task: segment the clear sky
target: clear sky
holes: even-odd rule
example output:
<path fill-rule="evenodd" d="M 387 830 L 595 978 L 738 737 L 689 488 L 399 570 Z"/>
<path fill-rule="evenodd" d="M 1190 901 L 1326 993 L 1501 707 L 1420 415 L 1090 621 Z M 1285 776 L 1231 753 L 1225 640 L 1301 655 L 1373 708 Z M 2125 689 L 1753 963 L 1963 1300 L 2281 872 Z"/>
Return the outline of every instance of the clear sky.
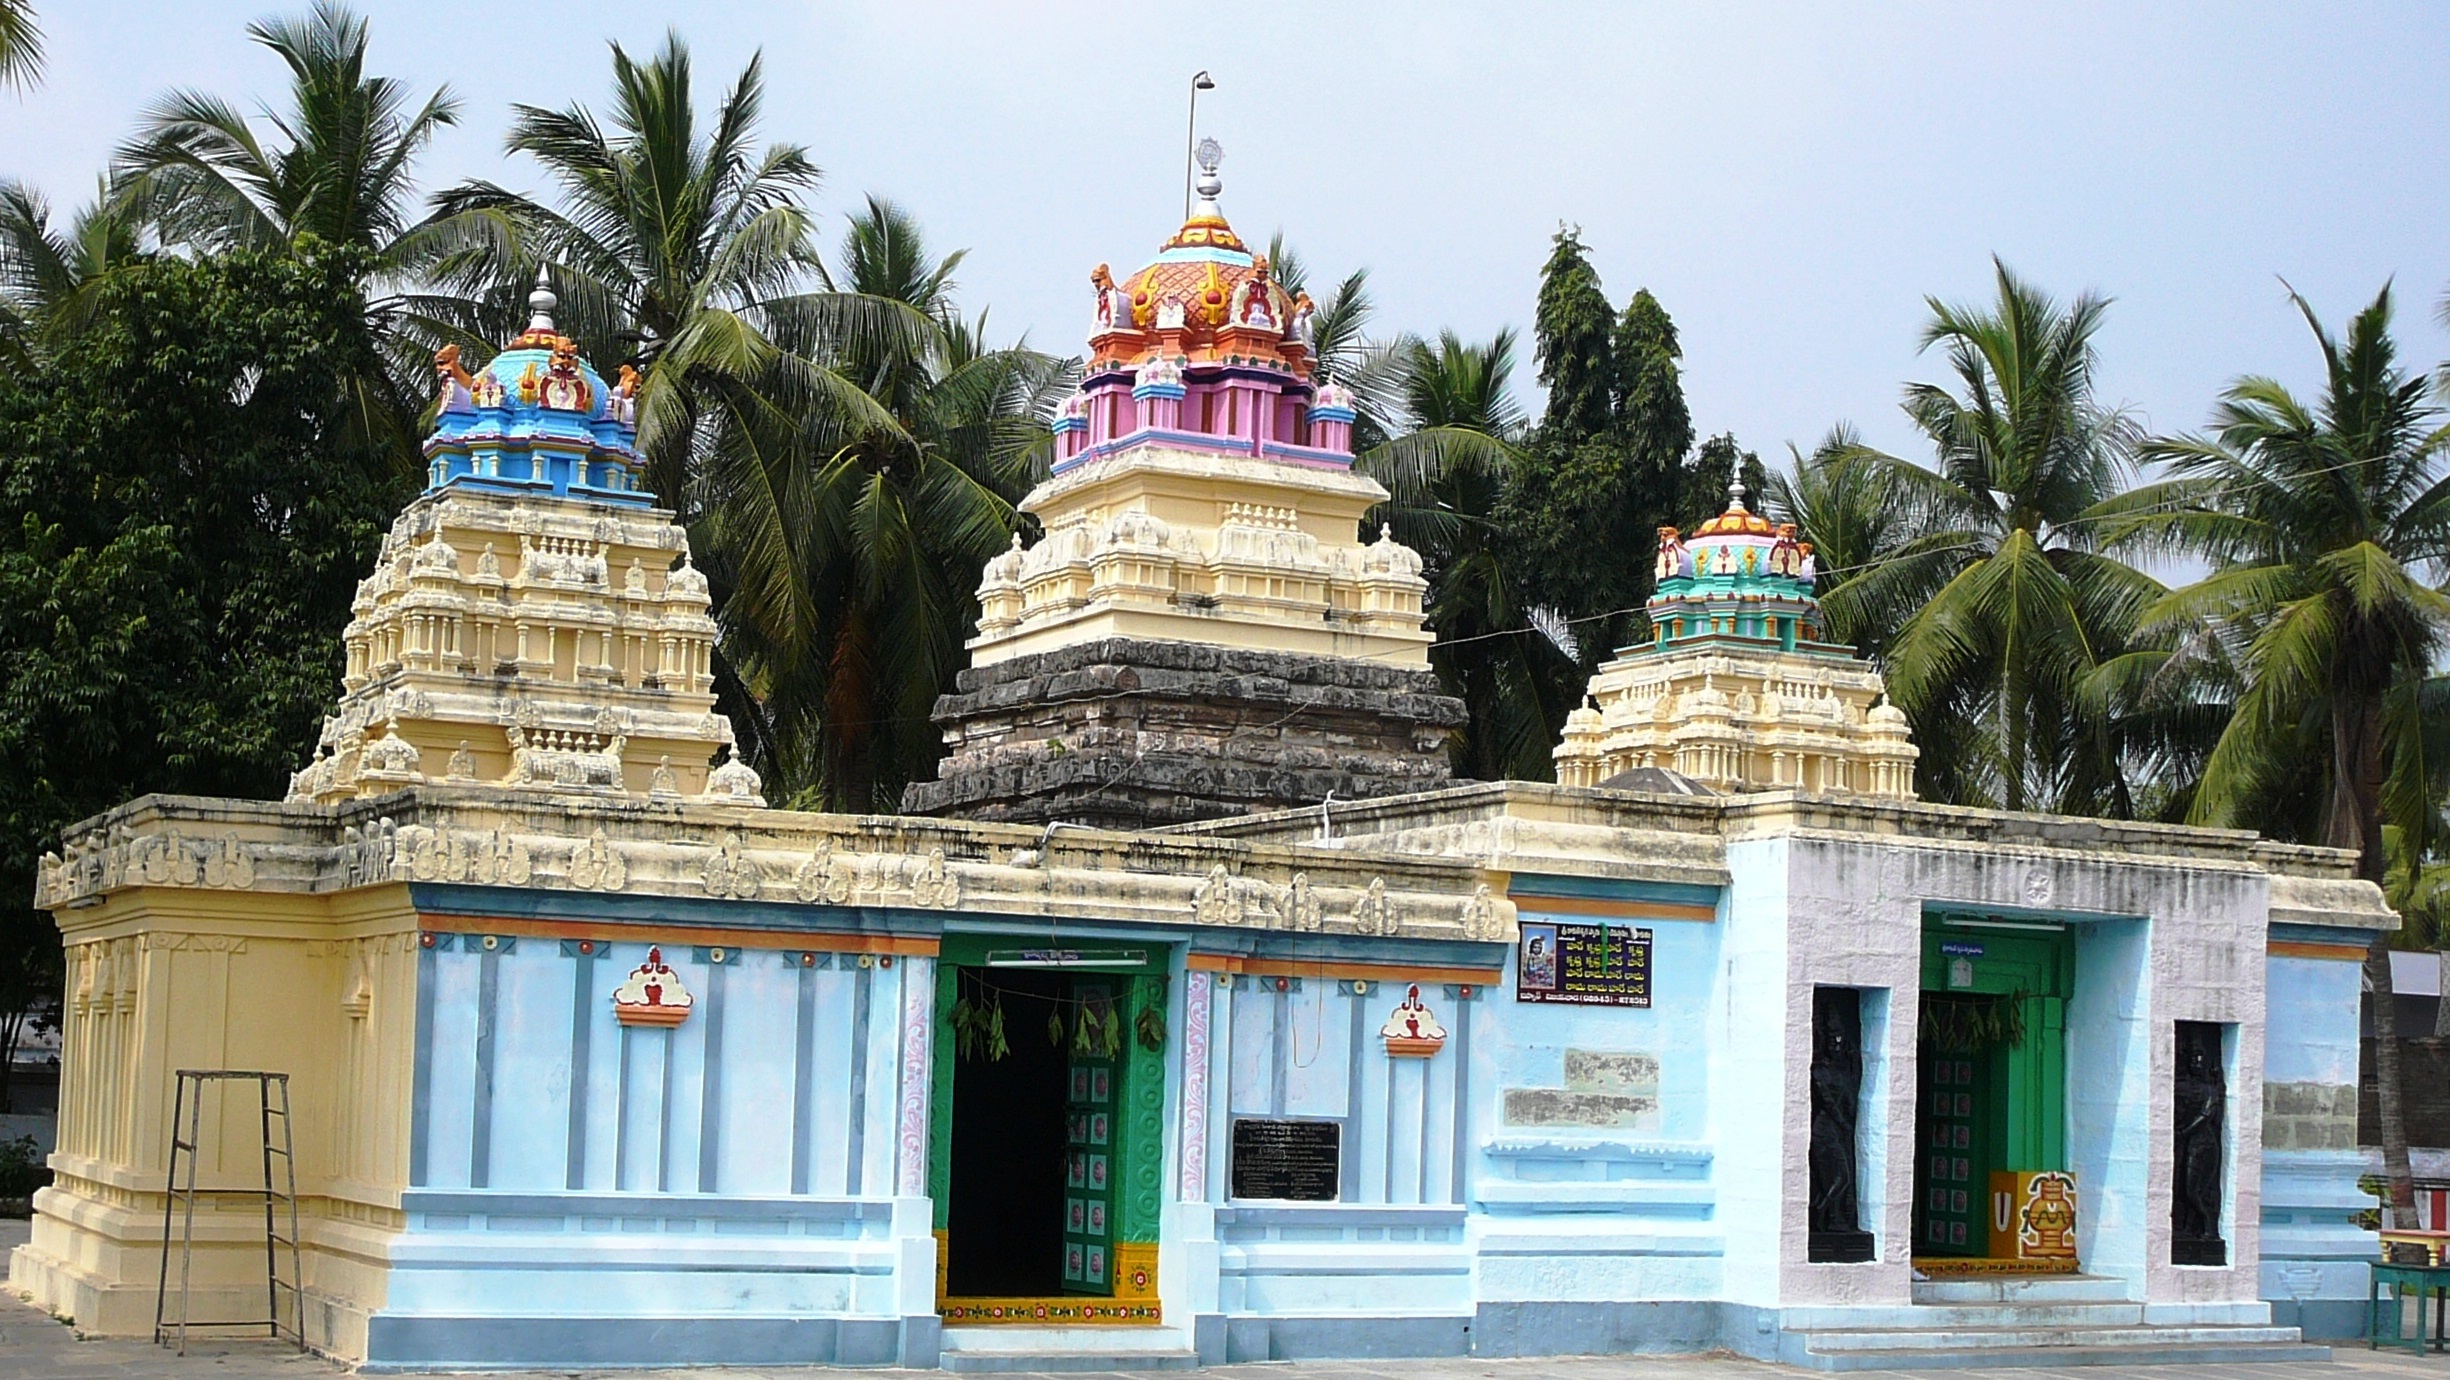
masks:
<path fill-rule="evenodd" d="M 1532 4 L 881 4 L 861 7 L 759 0 L 513 5 L 377 0 L 374 66 L 423 90 L 448 81 L 467 108 L 422 166 L 430 186 L 473 174 L 533 187 L 534 171 L 499 152 L 508 104 L 603 103 L 609 40 L 643 50 L 675 25 L 694 47 L 707 98 L 761 47 L 770 73 L 766 136 L 805 143 L 827 174 L 825 235 L 869 191 L 902 201 L 942 248 L 966 247 L 964 302 L 992 305 L 994 333 L 1069 352 L 1086 332 L 1092 265 L 1136 266 L 1179 219 L 1186 82 L 1201 67 L 1216 75 L 1200 124 L 1226 146 L 1224 208 L 1247 239 L 1284 228 L 1316 272 L 1371 268 L 1384 330 L 1528 331 L 1538 267 L 1561 220 L 1580 225 L 1614 301 L 1648 285 L 1679 323 L 1694 421 L 1774 457 L 1847 418 L 1876 443 L 1920 456 L 1895 407 L 1902 380 L 1940 377 L 1940 360 L 1915 353 L 1924 295 L 1983 296 L 1991 253 L 2056 293 L 2095 289 L 2116 298 L 2103 341 L 2106 392 L 2160 430 L 2195 426 L 2226 379 L 2247 370 L 2314 384 L 2312 347 L 2282 296 L 2285 276 L 2336 325 L 2395 274 L 2407 353 L 2427 367 L 2450 353 L 2433 311 L 2450 281 L 2450 7 L 2437 4 Z M 283 71 L 242 32 L 266 0 L 36 0 L 51 48 L 46 83 L 27 97 L 0 96 L 0 169 L 69 202 L 82 196 L 148 100 L 181 84 L 256 103 L 279 95 Z M 1527 348 L 1517 385 L 1534 393 Z"/>

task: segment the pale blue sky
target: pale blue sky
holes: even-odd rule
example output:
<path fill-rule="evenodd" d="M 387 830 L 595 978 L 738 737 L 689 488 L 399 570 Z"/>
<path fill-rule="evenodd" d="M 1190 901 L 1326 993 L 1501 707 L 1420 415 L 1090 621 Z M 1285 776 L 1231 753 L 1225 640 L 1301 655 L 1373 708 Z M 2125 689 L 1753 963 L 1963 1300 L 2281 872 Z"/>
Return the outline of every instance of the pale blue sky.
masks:
<path fill-rule="evenodd" d="M 1317 271 L 1371 267 L 1385 329 L 1529 327 L 1537 268 L 1560 219 L 1581 224 L 1613 300 L 1649 285 L 1680 325 L 1695 422 L 1773 456 L 1850 418 L 1875 442 L 1917 454 L 1894 405 L 1903 379 L 1939 377 L 1939 360 L 1915 355 L 1923 294 L 1983 295 L 1991 252 L 2062 295 L 2090 287 L 2116 297 L 2103 340 L 2107 392 L 2156 429 L 2197 425 L 2224 380 L 2248 370 L 2313 384 L 2313 355 L 2277 280 L 2284 274 L 2336 324 L 2396 274 L 2404 345 L 2425 366 L 2450 354 L 2433 309 L 2450 281 L 2450 200 L 2442 149 L 2450 117 L 2450 9 L 2437 5 L 1428 5 L 837 5 L 759 1 L 517 5 L 377 0 L 374 65 L 423 89 L 448 80 L 467 111 L 423 165 L 432 186 L 475 173 L 526 187 L 534 173 L 498 152 L 508 102 L 602 101 L 608 39 L 645 49 L 675 24 L 695 47 L 708 96 L 761 46 L 770 72 L 767 136 L 805 142 L 826 171 L 827 240 L 863 192 L 900 199 L 943 248 L 968 247 L 963 298 L 1044 348 L 1077 350 L 1089 313 L 1088 269 L 1142 261 L 1179 218 L 1184 88 L 1192 70 L 1214 71 L 1201 125 L 1227 146 L 1225 209 L 1246 238 L 1285 228 Z M 48 81 L 28 97 L 0 96 L 0 171 L 76 200 L 149 99 L 178 84 L 254 101 L 278 95 L 282 72 L 242 34 L 266 0 L 37 0 L 51 46 Z"/>

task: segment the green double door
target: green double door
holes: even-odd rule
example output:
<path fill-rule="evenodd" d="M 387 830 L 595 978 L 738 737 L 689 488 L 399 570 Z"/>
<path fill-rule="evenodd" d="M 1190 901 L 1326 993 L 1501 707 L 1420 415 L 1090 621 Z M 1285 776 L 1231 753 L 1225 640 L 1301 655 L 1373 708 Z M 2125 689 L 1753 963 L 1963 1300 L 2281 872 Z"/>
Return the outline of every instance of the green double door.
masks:
<path fill-rule="evenodd" d="M 1064 1109 L 1065 1142 L 1061 1291 L 1105 1296 L 1113 1293 L 1114 1175 L 1117 1159 L 1117 1098 L 1123 1070 L 1119 1052 L 1109 1054 L 1092 1041 L 1086 1049 L 1075 1043 L 1068 1052 Z M 1116 984 L 1095 979 L 1072 982 L 1071 998 L 1095 1020 L 1116 1015 Z"/>
<path fill-rule="evenodd" d="M 1950 924 L 1946 914 L 1925 919 L 1918 1056 L 1913 1255 L 1979 1257 L 1989 1255 L 1992 1172 L 2065 1169 L 2065 1022 L 2073 975 L 2073 948 L 2068 931 L 2032 921 L 2033 928 L 2004 929 Z"/>

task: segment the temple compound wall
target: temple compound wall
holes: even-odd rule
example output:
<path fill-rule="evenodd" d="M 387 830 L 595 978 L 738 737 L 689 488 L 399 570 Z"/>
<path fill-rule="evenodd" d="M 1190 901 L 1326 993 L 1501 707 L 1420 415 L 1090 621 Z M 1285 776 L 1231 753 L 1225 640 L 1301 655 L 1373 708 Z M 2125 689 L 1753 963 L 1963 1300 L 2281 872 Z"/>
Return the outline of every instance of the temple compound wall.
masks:
<path fill-rule="evenodd" d="M 2352 983 L 2363 933 L 2390 920 L 2334 854 L 2224 834 L 1774 794 L 1720 802 L 1514 784 L 1333 807 L 1242 820 L 1156 835 L 682 806 L 488 800 L 444 785 L 337 806 L 144 799 L 90 824 L 44 885 L 69 942 L 71 993 L 61 1147 L 12 1283 L 91 1333 L 142 1334 L 152 1327 L 172 1068 L 267 1066 L 293 1075 L 312 1343 L 373 1367 L 814 1361 L 936 1365 L 948 1334 L 1003 1304 L 959 1295 L 956 1167 L 961 1069 L 948 975 L 1051 950 L 1137 955 L 1154 1027 L 1118 1061 L 1110 1292 L 1028 1303 L 1172 1331 L 1201 1358 L 1788 1348 L 1805 1326 L 1875 1325 L 1912 1308 L 1920 956 L 1935 909 L 2063 928 L 2073 952 L 2062 1161 L 2082 1194 L 2073 1247 L 2083 1266 L 2164 1323 L 2264 1324 L 2276 1298 L 2308 1326 L 2353 1305 L 2364 1251 L 2327 1174 L 2339 1131 L 2274 1090 L 2344 1080 L 2354 1017 L 2267 1033 L 2262 981 Z M 1859 1261 L 1814 1261 L 1809 1220 L 1814 994 L 1834 986 L 1863 994 Z M 2173 1033 L 2182 1020 L 2217 1024 L 2227 1064 L 2218 1266 L 2171 1263 Z M 1524 1001 L 1524 980 L 1549 981 L 1526 939 L 1584 924 L 1641 936 L 1647 1006 Z M 209 1198 L 197 1224 L 195 1316 L 244 1316 L 263 1287 L 259 1205 Z M 1304 1182 L 1256 1169 L 1250 1127 L 1334 1126 L 1336 1151 Z M 206 1182 L 251 1183 L 255 1111 L 232 1102 L 207 1134 Z M 661 965 L 678 1022 L 625 1020 L 637 973 Z M 1434 1041 L 1398 1029 L 1408 1006 L 1427 1016 Z"/>

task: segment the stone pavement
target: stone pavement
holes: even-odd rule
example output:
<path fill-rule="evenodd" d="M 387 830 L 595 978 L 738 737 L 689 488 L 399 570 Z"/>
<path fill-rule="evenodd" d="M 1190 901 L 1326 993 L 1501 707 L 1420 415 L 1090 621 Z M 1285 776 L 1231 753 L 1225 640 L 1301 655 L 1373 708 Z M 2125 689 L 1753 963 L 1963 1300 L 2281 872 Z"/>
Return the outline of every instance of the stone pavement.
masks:
<path fill-rule="evenodd" d="M 0 1380 L 297 1380 L 347 1374 L 345 1368 L 264 1342 L 192 1341 L 186 1357 L 137 1339 L 86 1340 L 11 1295 L 0 1292 Z M 1729 1357 L 1677 1356 L 1502 1360 L 1456 1359 L 1245 1364 L 1197 1372 L 1205 1380 L 1798 1380 L 1813 1373 Z M 1983 1380 L 2295 1380 L 2302 1375 L 2328 1380 L 2450 1380 L 2450 1357 L 2414 1356 L 2341 1346 L 2331 1364 L 2281 1364 L 2000 1369 L 1975 1372 L 1871 1371 L 1849 1373 L 1848 1380 L 1940 1380 L 1952 1374 L 1971 1374 Z M 537 1373 L 564 1380 L 758 1380 L 790 1376 L 797 1380 L 940 1380 L 944 1373 L 760 1367 L 699 1370 L 556 1371 Z M 27 1238 L 26 1222 L 0 1219 L 0 1256 Z M 1077 1373 L 1043 1380 L 1091 1380 Z M 997 1380 L 1041 1380 L 1024 1374 Z"/>

